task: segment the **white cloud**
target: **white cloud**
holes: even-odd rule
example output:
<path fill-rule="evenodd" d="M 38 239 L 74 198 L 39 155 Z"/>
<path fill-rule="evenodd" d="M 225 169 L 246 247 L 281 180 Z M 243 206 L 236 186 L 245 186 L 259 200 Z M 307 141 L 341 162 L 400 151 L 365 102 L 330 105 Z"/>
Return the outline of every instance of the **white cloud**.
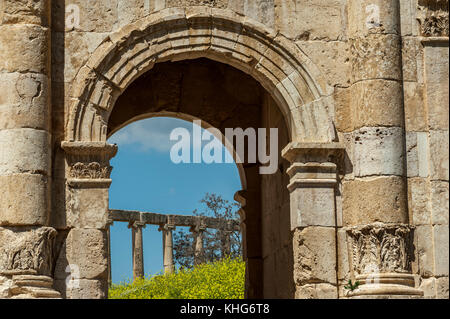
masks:
<path fill-rule="evenodd" d="M 147 152 L 151 150 L 162 153 L 170 152 L 171 147 L 178 141 L 170 141 L 170 134 L 173 129 L 180 127 L 186 128 L 190 133 L 192 138 L 192 127 L 193 123 L 173 118 L 164 118 L 159 117 L 138 121 L 128 125 L 117 132 L 109 139 L 109 143 L 115 143 L 119 146 L 132 145 L 136 146 L 138 151 Z M 203 145 L 209 142 L 205 141 Z"/>

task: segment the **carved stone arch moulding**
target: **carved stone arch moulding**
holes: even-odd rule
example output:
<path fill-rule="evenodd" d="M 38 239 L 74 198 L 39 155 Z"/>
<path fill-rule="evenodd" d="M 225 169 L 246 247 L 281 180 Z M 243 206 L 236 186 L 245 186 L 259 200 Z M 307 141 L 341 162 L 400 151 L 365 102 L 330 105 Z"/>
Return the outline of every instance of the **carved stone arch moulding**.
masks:
<path fill-rule="evenodd" d="M 292 140 L 307 142 L 329 142 L 333 140 L 332 118 L 334 113 L 332 98 L 333 89 L 329 86 L 317 68 L 293 41 L 253 20 L 228 10 L 206 7 L 192 7 L 188 8 L 170 8 L 159 11 L 125 27 L 107 37 L 98 47 L 78 73 L 74 81 L 71 92 L 71 102 L 66 129 L 66 141 L 89 141 L 93 142 L 106 141 L 108 119 L 116 100 L 133 81 L 153 67 L 155 63 L 199 58 L 203 57 L 230 65 L 254 77 L 274 98 L 285 117 Z"/>

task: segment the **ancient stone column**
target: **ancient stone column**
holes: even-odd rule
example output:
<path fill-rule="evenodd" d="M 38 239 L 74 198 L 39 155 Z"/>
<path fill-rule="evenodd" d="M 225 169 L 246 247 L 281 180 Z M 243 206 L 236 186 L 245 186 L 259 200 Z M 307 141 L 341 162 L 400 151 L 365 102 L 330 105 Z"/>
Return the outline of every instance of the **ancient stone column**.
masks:
<path fill-rule="evenodd" d="M 205 229 L 206 231 L 206 226 L 200 222 L 199 224 L 191 227 L 190 230 L 193 234 L 194 238 L 194 265 L 196 265 L 200 264 L 205 261 L 204 260 L 204 253 L 203 236 Z"/>
<path fill-rule="evenodd" d="M 288 188 L 290 192 L 291 218 L 291 229 L 293 233 L 294 280 L 296 287 L 295 298 L 304 299 L 334 299 L 338 297 L 336 267 L 336 208 L 335 204 L 338 164 L 342 156 L 343 146 L 337 143 L 320 144 L 291 142 L 282 152 L 282 156 L 292 164 L 287 171 L 290 178 Z"/>
<path fill-rule="evenodd" d="M 159 231 L 162 231 L 163 237 L 163 259 L 164 273 L 167 274 L 173 273 L 175 269 L 173 254 L 173 230 L 175 230 L 175 225 L 168 223 L 159 227 Z"/>
<path fill-rule="evenodd" d="M 144 267 L 143 244 L 143 236 L 142 229 L 146 227 L 145 223 L 134 221 L 135 222 L 130 222 L 128 227 L 132 229 L 132 249 L 133 257 L 132 255 L 133 267 L 133 280 L 144 277 Z"/>
<path fill-rule="evenodd" d="M 404 259 L 411 255 L 407 251 L 411 246 L 409 233 L 413 230 L 408 225 L 405 146 L 402 61 L 400 25 L 400 0 L 356 0 L 349 2 L 349 40 L 351 48 L 352 82 L 350 90 L 350 107 L 353 132 L 347 135 L 348 151 L 351 163 L 347 169 L 347 174 L 343 183 L 343 222 L 347 229 L 350 252 L 350 260 L 354 261 L 351 269 L 353 278 L 363 284 L 360 289 L 353 291 L 350 295 L 367 297 L 383 295 L 387 296 L 415 294 L 421 292 L 411 290 L 413 283 L 409 261 Z M 378 285 L 365 285 L 370 282 L 378 282 Z M 378 256 L 376 261 L 371 256 Z M 389 285 L 395 282 L 395 286 Z"/>
<path fill-rule="evenodd" d="M 229 256 L 231 253 L 231 237 L 232 231 L 227 230 L 223 230 L 222 233 L 222 258 Z"/>
<path fill-rule="evenodd" d="M 58 289 L 68 298 L 107 298 L 109 270 L 108 263 L 108 236 L 107 232 L 110 223 L 109 214 L 109 189 L 111 182 L 110 175 L 112 168 L 109 164 L 110 159 L 117 153 L 117 145 L 112 145 L 105 142 L 89 142 L 81 141 L 73 142 L 65 141 L 60 144 L 66 155 L 66 216 L 68 232 L 64 247 L 56 264 L 55 276 L 58 283 Z M 68 265 L 72 265 L 70 269 L 76 269 L 77 285 L 67 286 L 65 279 L 67 275 L 65 272 Z"/>
<path fill-rule="evenodd" d="M 0 286 L 0 297 L 11 297 L 19 295 L 31 297 L 59 297 L 59 294 L 51 290 L 52 285 L 53 243 L 57 231 L 49 227 L 50 208 L 51 148 L 50 120 L 51 96 L 50 85 L 51 79 L 50 60 L 51 56 L 50 35 L 50 0 L 37 0 L 32 2 L 16 1 L 3 1 L 0 5 L 0 90 L 1 94 L 0 99 L 0 189 L 2 193 L 0 203 Z"/>

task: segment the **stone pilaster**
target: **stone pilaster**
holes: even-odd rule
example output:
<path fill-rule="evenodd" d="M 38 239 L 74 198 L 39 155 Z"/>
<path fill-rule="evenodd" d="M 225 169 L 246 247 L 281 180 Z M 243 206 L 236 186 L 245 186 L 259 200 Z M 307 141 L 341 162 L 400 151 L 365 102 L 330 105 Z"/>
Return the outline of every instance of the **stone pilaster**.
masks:
<path fill-rule="evenodd" d="M 78 298 L 83 295 L 89 298 L 106 298 L 108 287 L 108 236 L 107 232 L 110 222 L 108 217 L 109 209 L 108 204 L 109 200 L 108 193 L 111 182 L 109 160 L 117 153 L 117 146 L 101 142 L 62 142 L 61 146 L 66 154 L 66 207 L 68 234 L 65 244 L 58 261 L 55 276 L 59 281 L 58 288 L 66 298 Z M 77 286 L 66 287 L 63 280 L 67 276 L 66 271 L 68 265 L 70 270 L 76 269 Z"/>
<path fill-rule="evenodd" d="M 143 240 L 143 235 L 142 230 L 146 227 L 145 223 L 135 221 L 130 223 L 128 227 L 132 229 L 132 246 L 133 278 L 135 280 L 144 277 L 144 263 Z"/>
<path fill-rule="evenodd" d="M 291 214 L 291 228 L 293 232 L 294 266 L 294 280 L 296 287 L 295 297 L 300 299 L 323 298 L 338 298 L 336 267 L 336 216 L 335 195 L 338 178 L 338 169 L 337 164 L 341 161 L 343 146 L 337 143 L 322 144 L 302 143 L 292 142 L 282 151 L 282 156 L 292 164 L 287 171 L 290 178 L 288 188 L 290 192 Z"/>
<path fill-rule="evenodd" d="M 164 273 L 167 274 L 173 273 L 175 269 L 173 253 L 173 230 L 175 230 L 175 225 L 170 222 L 170 214 L 169 216 L 169 221 L 167 224 L 159 226 L 159 231 L 162 231 L 163 237 L 163 259 Z"/>

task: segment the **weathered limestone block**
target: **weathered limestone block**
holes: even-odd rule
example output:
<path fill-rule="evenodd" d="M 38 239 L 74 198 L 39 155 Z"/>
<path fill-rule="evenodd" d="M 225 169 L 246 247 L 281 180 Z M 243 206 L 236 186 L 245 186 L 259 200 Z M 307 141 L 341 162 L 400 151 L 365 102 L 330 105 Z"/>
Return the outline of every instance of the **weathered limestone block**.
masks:
<path fill-rule="evenodd" d="M 431 194 L 431 190 L 430 183 L 427 179 L 423 178 L 408 178 L 408 201 L 410 216 L 410 223 L 417 225 L 431 225 L 431 209 L 432 209 L 430 200 Z"/>
<path fill-rule="evenodd" d="M 7 72 L 28 72 L 48 74 L 50 69 L 49 67 L 50 57 L 49 59 L 48 49 L 50 41 L 49 30 L 39 26 L 29 25 L 0 25 L 0 71 Z M 11 52 L 20 52 L 20 54 L 11 54 Z"/>
<path fill-rule="evenodd" d="M 433 232 L 435 252 L 435 276 L 447 276 L 448 278 L 449 272 L 449 225 L 434 225 L 433 228 Z"/>
<path fill-rule="evenodd" d="M 353 83 L 363 80 L 378 79 L 396 80 L 401 81 L 401 44 L 399 36 L 391 34 L 386 35 L 372 34 L 362 38 L 351 39 L 351 53 L 352 77 Z"/>
<path fill-rule="evenodd" d="M 448 46 L 425 46 L 425 53 L 426 95 L 426 101 L 428 109 L 429 125 L 431 130 L 448 130 L 449 126 L 449 70 L 449 50 Z M 447 22 L 447 29 L 448 27 L 448 20 Z"/>
<path fill-rule="evenodd" d="M 432 277 L 434 274 L 434 264 L 435 254 L 433 244 L 433 231 L 432 226 L 428 225 L 422 226 L 416 226 L 415 234 L 416 238 L 415 242 L 416 242 L 417 247 L 416 247 L 418 267 L 419 274 L 423 277 Z"/>
<path fill-rule="evenodd" d="M 424 84 L 419 83 L 415 82 L 403 82 L 404 103 L 405 115 L 405 127 L 406 131 L 428 131 L 427 119 L 427 115 L 424 98 Z"/>
<path fill-rule="evenodd" d="M 107 251 L 106 231 L 94 229 L 75 229 L 71 229 L 57 259 L 55 273 L 55 279 L 65 280 L 69 274 L 75 279 L 90 279 L 107 280 L 108 273 L 107 268 L 108 268 Z"/>
<path fill-rule="evenodd" d="M 449 180 L 449 130 L 445 131 L 429 131 L 430 154 L 433 154 L 430 157 L 430 176 L 432 180 Z"/>
<path fill-rule="evenodd" d="M 336 250 L 335 229 L 326 227 L 307 227 L 302 229 L 299 228 L 294 231 L 293 239 L 294 259 L 294 279 L 297 287 L 312 283 L 323 283 L 336 284 Z"/>
<path fill-rule="evenodd" d="M 48 132 L 39 130 L 25 128 L 21 129 L 0 130 L 0 150 L 6 150 L 6 152 L 0 152 L 0 175 L 14 174 L 19 173 L 29 173 L 50 175 L 50 167 L 51 165 L 49 156 L 50 152 L 50 136 Z"/>
<path fill-rule="evenodd" d="M 327 75 L 328 84 L 333 87 L 346 87 L 350 85 L 350 74 L 351 68 L 349 56 L 349 52 L 350 50 L 347 42 L 339 41 L 328 42 L 326 41 L 297 41 L 296 44 L 307 54 L 322 72 L 322 73 Z"/>
<path fill-rule="evenodd" d="M 48 22 L 50 17 L 50 4 L 49 6 L 50 1 L 46 0 L 40 1 L 16 0 L 3 0 L 0 6 L 0 24 L 35 24 L 39 25 L 48 26 Z"/>
<path fill-rule="evenodd" d="M 321 0 L 313 0 L 303 1 L 297 0 L 293 1 L 275 0 L 275 28 L 279 30 L 291 38 L 297 40 L 337 40 L 345 38 L 345 27 L 346 15 L 344 10 L 345 2 L 338 0 L 333 1 Z"/>
<path fill-rule="evenodd" d="M 428 132 L 406 132 L 406 145 L 407 167 L 407 177 L 428 177 L 429 173 L 429 165 L 428 142 Z"/>
<path fill-rule="evenodd" d="M 70 11 L 66 14 L 66 8 L 70 5 L 75 5 L 79 8 L 80 22 L 79 27 L 71 28 L 65 25 L 65 19 L 57 19 L 51 28 L 55 31 L 70 31 L 74 30 L 86 32 L 109 32 L 113 31 L 118 20 L 118 0 L 100 1 L 69 0 L 68 0 L 67 0 L 62 3 L 58 1 L 52 1 L 53 16 L 64 17 L 68 18 L 69 14 L 74 14 Z"/>
<path fill-rule="evenodd" d="M 420 284 L 419 289 L 423 291 L 424 293 L 424 298 L 428 299 L 432 299 L 436 298 L 436 280 L 433 276 L 432 278 L 422 278 Z"/>
<path fill-rule="evenodd" d="M 392 126 L 403 127 L 404 119 L 404 113 L 400 110 L 396 111 L 398 105 L 402 105 L 402 86 L 398 81 L 378 80 L 356 82 L 351 88 L 352 100 L 353 123 L 354 129 L 359 129 L 363 127 L 369 127 Z"/>
<path fill-rule="evenodd" d="M 295 299 L 338 299 L 338 292 L 336 286 L 326 283 L 320 283 L 318 284 L 310 284 L 304 285 L 298 288 L 295 293 Z"/>
<path fill-rule="evenodd" d="M 337 273 L 339 282 L 346 284 L 350 278 L 350 264 L 348 258 L 349 254 L 348 251 L 347 238 L 346 229 L 340 228 L 337 232 L 337 251 L 338 261 L 337 268 L 338 272 Z"/>
<path fill-rule="evenodd" d="M 353 166 L 355 177 L 360 177 L 378 175 L 391 175 L 404 176 L 404 137 L 403 129 L 399 127 L 364 127 L 354 132 L 354 153 Z"/>
<path fill-rule="evenodd" d="M 361 36 L 363 37 L 373 33 L 384 34 L 393 34 L 400 35 L 400 10 L 399 1 L 393 0 L 358 0 L 348 2 L 348 19 L 349 33 L 355 35 Z"/>
<path fill-rule="evenodd" d="M 336 226 L 335 216 L 334 189 L 329 187 L 322 187 L 318 186 L 317 187 L 305 188 L 301 187 L 297 188 L 291 192 L 291 228 L 311 226 Z"/>
<path fill-rule="evenodd" d="M 31 228 L 31 227 L 24 228 L 0 227 L 0 275 L 30 274 L 43 275 L 50 276 L 53 268 L 53 251 L 54 239 L 56 235 L 56 230 L 50 227 Z"/>
<path fill-rule="evenodd" d="M 69 285 L 65 280 L 55 280 L 54 285 L 55 289 L 61 293 L 62 298 L 69 299 L 103 299 L 107 298 L 107 294 L 108 286 L 107 282 L 101 280 L 81 279 L 77 279 L 79 280 L 69 281 Z"/>
<path fill-rule="evenodd" d="M 388 223 L 407 223 L 406 206 L 405 185 L 405 181 L 403 177 L 379 177 L 361 180 L 344 181 L 343 186 L 343 194 L 345 194 L 343 201 L 343 217 L 344 225 L 358 225 L 369 224 L 378 221 L 382 221 Z"/>
<path fill-rule="evenodd" d="M 52 70 L 52 80 L 56 82 L 72 82 L 81 67 L 86 63 L 88 58 L 108 35 L 107 33 L 93 32 L 75 32 L 54 32 L 52 36 L 53 45 L 52 48 L 52 62 L 54 66 Z M 63 73 L 60 68 L 64 69 Z"/>
<path fill-rule="evenodd" d="M 16 174 L 14 175 L 0 176 L 0 187 L 2 194 L 2 198 L 0 201 L 0 225 L 4 226 L 11 225 L 45 225 L 48 223 L 49 203 L 45 200 L 49 196 L 47 186 L 49 182 L 48 177 L 38 174 Z"/>
<path fill-rule="evenodd" d="M 353 121 L 354 114 L 350 104 L 351 98 L 351 88 L 335 88 L 334 100 L 335 102 L 335 119 L 334 123 L 337 131 L 343 133 L 352 132 L 354 128 Z"/>
<path fill-rule="evenodd" d="M 449 277 L 442 277 L 436 279 L 436 288 L 437 294 L 436 292 L 436 297 L 440 299 L 449 299 Z"/>
<path fill-rule="evenodd" d="M 0 76 L 0 92 L 3 92 L 0 96 L 0 130 L 16 128 L 25 128 L 48 129 L 49 125 L 49 98 L 48 81 L 46 76 L 41 74 L 2 73 Z"/>
<path fill-rule="evenodd" d="M 423 72 L 421 65 L 420 65 L 423 59 L 423 53 L 422 46 L 419 39 L 416 37 L 404 36 L 402 39 L 402 52 L 403 74 L 403 80 L 406 82 L 421 82 L 422 76 L 417 72 Z"/>
<path fill-rule="evenodd" d="M 153 0 L 118 0 L 118 5 L 117 9 L 118 15 L 118 28 L 122 28 L 128 24 L 132 23 L 154 11 L 154 8 L 151 8 L 151 3 L 156 2 Z"/>
<path fill-rule="evenodd" d="M 108 188 L 77 188 L 69 187 L 66 193 L 67 195 L 66 203 L 67 215 L 67 224 L 69 227 L 80 228 L 88 228 L 105 229 L 107 228 L 108 214 Z"/>
<path fill-rule="evenodd" d="M 435 181 L 431 183 L 431 204 L 432 220 L 433 224 L 438 224 L 449 225 L 449 183 L 447 182 Z"/>

